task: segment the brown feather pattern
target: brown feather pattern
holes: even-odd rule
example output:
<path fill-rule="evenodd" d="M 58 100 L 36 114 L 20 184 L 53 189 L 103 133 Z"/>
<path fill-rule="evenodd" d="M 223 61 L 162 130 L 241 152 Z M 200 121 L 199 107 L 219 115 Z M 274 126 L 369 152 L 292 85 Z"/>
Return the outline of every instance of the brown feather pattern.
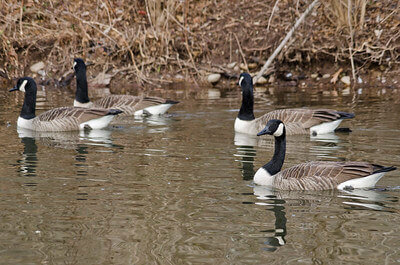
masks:
<path fill-rule="evenodd" d="M 297 109 L 282 109 L 276 110 L 269 112 L 262 116 L 254 120 L 255 127 L 257 132 L 261 131 L 265 126 L 269 120 L 273 119 L 277 119 L 281 120 L 285 124 L 286 130 L 287 135 L 301 134 L 305 134 L 309 133 L 309 129 L 314 126 L 320 124 L 324 122 L 329 122 L 334 121 L 340 119 L 340 115 L 335 110 L 327 109 L 303 109 L 299 108 Z"/>
<path fill-rule="evenodd" d="M 352 179 L 365 177 L 374 173 L 379 167 L 369 163 L 363 162 L 340 162 L 319 161 L 315 162 L 310 162 L 299 164 L 275 174 L 274 187 L 284 190 L 318 190 L 335 189 L 339 184 Z"/>
<path fill-rule="evenodd" d="M 79 125 L 84 122 L 94 119 L 100 118 L 109 114 L 109 110 L 105 109 L 92 109 L 77 107 L 62 107 L 49 110 L 39 115 L 32 120 L 33 129 L 37 131 L 66 131 L 79 130 Z"/>
<path fill-rule="evenodd" d="M 123 111 L 121 115 L 125 116 L 129 116 L 133 115 L 137 111 L 153 106 L 167 103 L 166 99 L 155 97 L 143 97 L 128 95 L 110 95 L 93 102 L 94 107 L 110 109 L 109 108 L 119 109 Z"/>

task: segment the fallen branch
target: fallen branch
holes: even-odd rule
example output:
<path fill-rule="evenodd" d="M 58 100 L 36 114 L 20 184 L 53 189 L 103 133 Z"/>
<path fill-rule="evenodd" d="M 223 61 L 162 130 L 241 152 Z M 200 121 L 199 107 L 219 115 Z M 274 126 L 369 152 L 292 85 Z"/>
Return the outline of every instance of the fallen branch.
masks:
<path fill-rule="evenodd" d="M 301 15 L 292 28 L 287 34 L 280 44 L 269 58 L 262 68 L 258 73 L 255 78 L 254 82 L 256 82 L 266 71 L 272 62 L 282 49 L 284 46 L 288 41 L 290 39 L 294 32 L 303 21 L 308 14 L 319 2 L 318 0 L 314 0 L 308 7 L 302 15 Z"/>
<path fill-rule="evenodd" d="M 348 7 L 347 5 L 348 11 L 348 19 L 350 36 L 349 51 L 351 64 L 352 70 L 353 82 L 356 83 L 356 76 L 354 62 L 353 55 L 353 51 L 352 51 L 354 43 L 353 37 L 354 33 L 351 21 L 351 8 L 352 10 L 351 0 L 348 0 Z"/>

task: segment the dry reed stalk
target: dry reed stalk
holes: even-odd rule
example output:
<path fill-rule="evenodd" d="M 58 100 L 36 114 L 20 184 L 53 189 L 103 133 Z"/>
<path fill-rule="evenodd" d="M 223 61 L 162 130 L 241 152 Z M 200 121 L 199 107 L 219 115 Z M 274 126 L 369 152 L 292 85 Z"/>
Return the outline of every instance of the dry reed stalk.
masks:
<path fill-rule="evenodd" d="M 364 27 L 366 10 L 367 0 L 354 0 L 352 4 L 345 0 L 330 0 L 324 2 L 326 8 L 331 11 L 335 18 L 332 22 L 336 25 L 337 29 L 346 28 L 351 24 L 354 30 L 358 28 L 361 29 Z M 349 11 L 349 6 L 352 6 L 350 14 Z M 350 20 L 350 24 L 349 23 Z"/>

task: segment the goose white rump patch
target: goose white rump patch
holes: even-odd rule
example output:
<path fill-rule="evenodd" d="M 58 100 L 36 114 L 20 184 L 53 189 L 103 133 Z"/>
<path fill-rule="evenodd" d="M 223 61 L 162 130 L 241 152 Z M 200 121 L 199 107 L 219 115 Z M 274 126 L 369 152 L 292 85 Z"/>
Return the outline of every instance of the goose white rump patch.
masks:
<path fill-rule="evenodd" d="M 160 115 L 166 113 L 169 108 L 173 106 L 173 104 L 169 104 L 168 103 L 164 104 L 161 104 L 145 108 L 145 109 L 137 111 L 133 114 L 138 116 L 141 115 L 145 114 L 143 113 L 148 113 L 151 115 Z"/>
<path fill-rule="evenodd" d="M 88 126 L 92 129 L 102 129 L 108 126 L 108 124 L 112 121 L 115 116 L 113 115 L 109 115 L 99 118 L 90 120 L 79 125 L 80 130 L 84 130 L 86 124 Z"/>
<path fill-rule="evenodd" d="M 358 188 L 369 188 L 374 187 L 377 182 L 382 178 L 385 173 L 383 171 L 382 173 L 378 173 L 370 175 L 365 177 L 353 179 L 346 181 L 338 185 L 337 188 L 342 190 L 346 188 L 346 187 L 350 187 L 355 189 Z"/>
<path fill-rule="evenodd" d="M 334 132 L 335 129 L 339 126 L 342 121 L 342 119 L 341 119 L 330 122 L 326 122 L 318 125 L 316 125 L 310 128 L 310 134 L 325 134 Z"/>

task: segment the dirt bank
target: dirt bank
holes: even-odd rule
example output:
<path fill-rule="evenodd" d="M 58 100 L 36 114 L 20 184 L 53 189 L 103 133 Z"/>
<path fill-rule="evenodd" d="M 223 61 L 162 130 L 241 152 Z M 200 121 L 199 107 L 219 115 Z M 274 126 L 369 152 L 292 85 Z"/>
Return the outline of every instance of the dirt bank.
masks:
<path fill-rule="evenodd" d="M 182 80 L 197 83 L 203 83 L 209 73 L 220 73 L 225 81 L 244 70 L 255 74 L 274 50 L 310 2 L 294 0 L 254 1 L 225 0 L 221 1 L 187 1 L 151 0 L 127 2 L 114 0 L 96 2 L 88 1 L 25 1 L 12 1 L 2 3 L 0 33 L 0 73 L 3 81 L 26 75 L 42 75 L 46 83 L 64 85 L 71 81 L 67 78 L 74 57 L 81 57 L 91 64 L 89 68 L 90 76 L 97 77 L 96 82 L 105 85 L 110 81 L 124 79 L 129 83 L 135 83 L 139 86 L 155 85 Z M 350 27 L 346 0 L 331 0 L 319 5 L 311 13 L 276 59 L 265 78 L 267 83 L 281 82 L 298 85 L 331 81 L 334 74 L 339 72 L 338 80 L 344 76 L 351 76 L 349 47 L 351 47 L 359 82 L 375 85 L 395 86 L 399 84 L 400 54 L 400 9 L 398 1 L 352 1 Z M 32 64 L 40 61 L 44 62 L 43 68 L 31 69 Z"/>

